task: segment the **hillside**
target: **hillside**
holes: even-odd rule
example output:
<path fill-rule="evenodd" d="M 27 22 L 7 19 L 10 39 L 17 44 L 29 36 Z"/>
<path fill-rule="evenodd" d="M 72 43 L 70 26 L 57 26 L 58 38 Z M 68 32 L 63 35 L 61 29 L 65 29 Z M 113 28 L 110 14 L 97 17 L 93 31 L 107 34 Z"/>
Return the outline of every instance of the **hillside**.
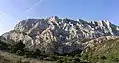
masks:
<path fill-rule="evenodd" d="M 0 51 L 0 63 L 57 63 L 53 61 L 48 61 L 38 60 L 30 58 L 25 58 L 22 56 L 20 56 L 6 52 L 2 51 Z"/>
<path fill-rule="evenodd" d="M 18 61 L 21 58 L 26 59 L 29 61 L 31 61 L 31 59 L 35 60 L 36 59 L 47 63 L 51 62 L 62 63 L 110 63 L 118 63 L 118 58 L 119 58 L 118 54 L 119 32 L 119 26 L 115 25 L 110 22 L 106 20 L 98 21 L 87 21 L 80 19 L 74 20 L 66 18 L 64 18 L 62 19 L 56 16 L 52 16 L 52 17 L 40 19 L 28 19 L 20 21 L 14 28 L 14 29 L 5 33 L 1 36 L 0 37 L 0 48 L 2 56 L 1 60 L 5 60 L 3 56 L 8 57 L 4 55 L 4 52 L 7 53 L 9 59 L 7 60 L 10 60 L 9 55 L 17 60 L 18 57 Z M 30 60 L 28 59 L 31 58 Z M 14 56 L 15 54 L 15 58 Z"/>
<path fill-rule="evenodd" d="M 26 55 L 31 52 L 27 52 L 29 53 L 22 55 L 21 54 L 22 53 L 27 53 L 24 51 L 23 51 L 20 53 L 21 52 L 17 53 L 19 52 L 9 52 L 7 48 L 6 49 L 2 46 L 5 46 L 5 43 L 0 42 L 1 51 L 0 52 L 0 62 L 9 63 L 20 63 L 18 62 L 25 63 L 42 63 L 40 62 L 45 63 L 51 63 L 49 62 L 54 63 L 118 63 L 119 61 L 119 52 L 118 54 L 119 50 L 118 51 L 119 47 L 119 37 L 117 36 L 102 36 L 104 37 L 100 37 L 95 39 L 91 39 L 85 42 L 83 42 L 83 46 L 85 46 L 83 52 L 82 50 L 81 54 L 77 52 L 70 53 L 61 55 L 62 54 L 55 54 L 49 55 L 45 57 L 42 58 L 44 59 L 37 59 L 41 57 L 42 57 L 43 54 L 48 55 L 44 53 L 37 53 L 39 54 L 35 57 L 33 56 L 37 54 L 31 54 L 30 53 L 30 57 L 29 55 Z M 32 53 L 34 53 L 34 51 L 32 51 Z M 84 45 L 89 44 L 86 46 Z M 11 47 L 14 48 L 14 46 Z M 2 41 L 4 41 L 3 39 Z"/>
<path fill-rule="evenodd" d="M 119 38 L 114 38 L 116 39 L 111 39 L 104 41 L 100 42 L 102 43 L 95 44 L 94 42 L 95 45 L 91 47 L 87 47 L 85 51 L 82 56 L 84 58 L 87 60 L 91 61 L 91 63 L 119 63 Z"/>
<path fill-rule="evenodd" d="M 20 21 L 14 28 L 14 29 L 8 32 L 3 34 L 2 37 L 3 37 L 7 40 L 11 41 L 11 40 L 15 42 L 21 41 L 25 44 L 27 48 L 32 49 L 38 49 L 45 52 L 46 53 L 59 53 L 61 54 L 66 53 L 70 53 L 76 50 L 82 50 L 82 43 L 81 41 L 89 39 L 92 39 L 97 38 L 103 36 L 118 36 L 119 34 L 119 26 L 117 26 L 108 21 L 104 20 L 96 22 L 97 21 L 92 21 L 88 22 L 84 20 L 79 19 L 75 20 L 70 19 L 66 18 L 62 19 L 57 17 L 58 16 L 55 16 L 44 19 L 28 19 Z"/>

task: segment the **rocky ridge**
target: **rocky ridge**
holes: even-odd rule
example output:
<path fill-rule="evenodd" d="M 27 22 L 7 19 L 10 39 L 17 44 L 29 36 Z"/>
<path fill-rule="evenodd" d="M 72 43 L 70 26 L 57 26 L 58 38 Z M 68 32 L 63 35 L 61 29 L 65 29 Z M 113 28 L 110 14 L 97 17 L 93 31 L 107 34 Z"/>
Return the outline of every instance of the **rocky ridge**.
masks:
<path fill-rule="evenodd" d="M 13 30 L 2 35 L 6 40 L 12 40 L 16 42 L 21 41 L 19 40 L 23 41 L 24 44 L 26 44 L 26 47 L 35 49 L 37 48 L 41 50 L 41 51 L 45 51 L 47 53 L 58 53 L 62 54 L 63 53 L 67 53 L 72 52 L 76 50 L 81 50 L 85 48 L 86 46 L 90 45 L 90 42 L 82 42 L 82 40 L 91 39 L 93 39 L 104 36 L 111 36 L 111 37 L 115 36 L 119 36 L 119 26 L 117 26 L 106 20 L 98 21 L 100 22 L 94 21 L 92 21 L 88 22 L 80 19 L 74 20 L 69 19 L 65 18 L 66 19 L 61 19 L 56 16 L 54 16 L 44 19 L 29 19 L 23 20 L 16 25 Z"/>

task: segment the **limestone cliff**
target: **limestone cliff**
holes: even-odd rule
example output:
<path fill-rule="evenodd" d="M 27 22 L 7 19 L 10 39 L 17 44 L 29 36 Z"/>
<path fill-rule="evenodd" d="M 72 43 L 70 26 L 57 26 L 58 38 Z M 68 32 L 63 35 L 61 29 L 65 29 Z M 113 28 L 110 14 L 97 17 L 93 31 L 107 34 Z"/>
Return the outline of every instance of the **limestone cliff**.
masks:
<path fill-rule="evenodd" d="M 20 21 L 14 28 L 13 30 L 2 35 L 5 39 L 10 40 L 14 40 L 12 41 L 19 42 L 17 41 L 22 40 L 25 45 L 26 43 L 26 47 L 31 48 L 37 48 L 41 50 L 46 52 L 47 53 L 55 53 L 53 52 L 62 53 L 60 54 L 65 53 L 72 52 L 76 50 L 80 50 L 83 49 L 84 43 L 81 41 L 87 39 L 92 39 L 97 38 L 103 36 L 119 36 L 119 26 L 117 26 L 113 24 L 108 21 L 104 20 L 100 21 L 92 21 L 88 22 L 80 19 L 74 20 L 69 19 L 65 18 L 66 19 L 61 19 L 56 16 L 55 16 L 44 19 L 28 19 Z"/>

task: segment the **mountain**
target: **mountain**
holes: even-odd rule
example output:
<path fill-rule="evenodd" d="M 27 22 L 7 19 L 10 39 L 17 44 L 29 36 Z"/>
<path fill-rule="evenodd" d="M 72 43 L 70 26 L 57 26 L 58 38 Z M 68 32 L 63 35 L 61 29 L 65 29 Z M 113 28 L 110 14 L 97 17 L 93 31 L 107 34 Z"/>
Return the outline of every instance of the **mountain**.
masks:
<path fill-rule="evenodd" d="M 90 22 L 80 19 L 74 20 L 66 18 L 62 19 L 61 19 L 56 16 L 54 16 L 44 19 L 28 19 L 20 21 L 14 28 L 14 29 L 8 32 L 3 34 L 2 37 L 4 37 L 4 39 L 11 41 L 11 40 L 15 42 L 21 41 L 25 44 L 27 48 L 32 49 L 38 49 L 45 52 L 46 53 L 57 53 L 61 54 L 66 53 L 70 53 L 77 50 L 80 51 L 84 50 L 89 44 L 90 46 L 90 42 L 87 43 L 87 41 L 104 36 L 108 36 L 112 37 L 115 36 L 119 36 L 119 26 L 117 26 L 106 20 L 98 21 L 90 21 Z"/>
<path fill-rule="evenodd" d="M 108 36 L 106 37 L 101 37 L 87 42 L 87 43 L 91 43 L 84 49 L 86 50 L 82 52 L 82 58 L 85 60 L 87 60 L 91 62 L 92 63 L 119 63 L 119 37 L 113 37 L 115 36 L 110 37 L 112 36 Z"/>

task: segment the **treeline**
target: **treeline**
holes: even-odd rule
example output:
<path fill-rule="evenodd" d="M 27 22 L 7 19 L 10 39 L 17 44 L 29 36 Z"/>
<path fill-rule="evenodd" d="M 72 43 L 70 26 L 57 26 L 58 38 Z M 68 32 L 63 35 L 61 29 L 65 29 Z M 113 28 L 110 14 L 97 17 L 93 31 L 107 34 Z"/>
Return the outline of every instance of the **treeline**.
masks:
<path fill-rule="evenodd" d="M 32 50 L 28 50 L 30 49 L 25 48 L 25 43 L 24 45 L 22 41 L 11 43 L 13 44 L 6 43 L 0 40 L 0 49 L 4 51 L 11 52 L 9 53 L 14 53 L 21 56 L 28 57 L 36 58 L 37 57 L 44 56 L 46 55 L 41 55 L 41 51 L 38 49 Z"/>

